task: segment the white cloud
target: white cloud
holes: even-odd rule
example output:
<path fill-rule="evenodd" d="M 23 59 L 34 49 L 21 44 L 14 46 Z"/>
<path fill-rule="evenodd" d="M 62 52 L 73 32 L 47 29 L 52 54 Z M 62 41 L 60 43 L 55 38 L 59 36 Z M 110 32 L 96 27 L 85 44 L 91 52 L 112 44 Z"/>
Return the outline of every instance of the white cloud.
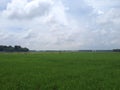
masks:
<path fill-rule="evenodd" d="M 119 27 L 120 21 L 120 12 L 119 14 L 120 9 L 115 1 L 110 2 L 107 0 L 103 4 L 103 0 L 100 1 L 96 0 L 83 0 L 81 1 L 85 3 L 83 4 L 79 4 L 80 1 L 74 1 L 74 3 L 76 2 L 79 6 L 75 6 L 76 4 L 72 4 L 74 5 L 73 6 L 65 4 L 69 1 L 64 2 L 64 4 L 62 0 L 28 0 L 12 0 L 9 4 L 8 2 L 6 9 L 1 13 L 0 18 L 1 22 L 0 23 L 0 44 L 13 45 L 19 44 L 20 45 L 25 46 L 31 49 L 41 50 L 50 49 L 106 49 L 119 48 L 120 44 L 119 42 L 120 36 L 120 25 Z M 76 10 L 76 12 L 72 11 Z"/>
<path fill-rule="evenodd" d="M 0 12 L 6 8 L 8 2 L 10 2 L 10 0 L 0 0 Z"/>
<path fill-rule="evenodd" d="M 53 4 L 53 1 L 51 0 L 33 0 L 29 2 L 26 0 L 21 0 L 23 1 L 19 0 L 12 0 L 9 4 L 8 2 L 7 9 L 3 11 L 3 16 L 6 16 L 10 18 L 17 19 L 25 19 L 29 18 L 29 19 L 39 16 L 43 16 L 48 13 L 49 13 L 49 10 Z"/>
<path fill-rule="evenodd" d="M 120 8 L 111 8 L 111 9 L 107 11 L 102 15 L 98 16 L 98 22 L 102 24 L 108 23 L 106 24 L 111 23 L 118 25 L 120 22 L 120 11 L 119 13 L 120 9 Z"/>

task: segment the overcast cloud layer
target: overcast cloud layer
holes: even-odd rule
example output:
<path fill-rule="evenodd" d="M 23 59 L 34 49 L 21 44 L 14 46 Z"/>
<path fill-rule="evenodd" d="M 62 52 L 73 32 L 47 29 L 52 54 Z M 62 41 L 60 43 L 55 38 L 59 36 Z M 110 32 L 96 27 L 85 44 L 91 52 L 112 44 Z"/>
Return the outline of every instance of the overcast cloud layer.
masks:
<path fill-rule="evenodd" d="M 1 0 L 0 3 L 0 45 L 19 45 L 30 48 L 30 49 L 41 50 L 68 50 L 89 49 L 107 49 L 120 48 L 120 0 L 68 0 Z"/>

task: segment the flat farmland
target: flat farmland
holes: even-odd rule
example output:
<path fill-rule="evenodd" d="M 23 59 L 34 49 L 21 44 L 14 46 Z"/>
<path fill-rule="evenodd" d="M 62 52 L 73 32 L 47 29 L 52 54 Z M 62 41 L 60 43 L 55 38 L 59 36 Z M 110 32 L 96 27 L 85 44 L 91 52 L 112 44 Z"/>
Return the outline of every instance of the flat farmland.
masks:
<path fill-rule="evenodd" d="M 84 53 L 74 52 L 44 52 L 42 53 L 0 53 L 0 90 L 120 90 L 120 53 L 104 53 L 88 52 Z"/>

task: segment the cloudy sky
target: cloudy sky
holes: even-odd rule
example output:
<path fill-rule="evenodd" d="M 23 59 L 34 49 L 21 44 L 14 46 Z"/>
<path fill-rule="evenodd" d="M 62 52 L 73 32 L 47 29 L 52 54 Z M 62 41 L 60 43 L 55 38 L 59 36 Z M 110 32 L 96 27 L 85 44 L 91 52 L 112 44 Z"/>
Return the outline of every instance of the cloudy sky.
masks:
<path fill-rule="evenodd" d="M 120 0 L 0 0 L 0 45 L 20 45 L 24 47 L 28 47 L 29 49 L 40 50 L 68 50 L 89 49 L 107 49 L 120 48 Z"/>

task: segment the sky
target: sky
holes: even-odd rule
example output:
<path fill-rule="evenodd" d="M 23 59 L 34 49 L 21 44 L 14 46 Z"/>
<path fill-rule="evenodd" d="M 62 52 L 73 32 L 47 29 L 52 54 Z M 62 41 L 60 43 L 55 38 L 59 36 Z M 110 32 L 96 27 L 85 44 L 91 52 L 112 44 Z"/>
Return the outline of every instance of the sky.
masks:
<path fill-rule="evenodd" d="M 27 47 L 32 50 L 70 50 L 91 49 L 107 49 L 120 48 L 120 0 L 0 0 L 0 45 L 20 45 L 24 47 Z"/>

